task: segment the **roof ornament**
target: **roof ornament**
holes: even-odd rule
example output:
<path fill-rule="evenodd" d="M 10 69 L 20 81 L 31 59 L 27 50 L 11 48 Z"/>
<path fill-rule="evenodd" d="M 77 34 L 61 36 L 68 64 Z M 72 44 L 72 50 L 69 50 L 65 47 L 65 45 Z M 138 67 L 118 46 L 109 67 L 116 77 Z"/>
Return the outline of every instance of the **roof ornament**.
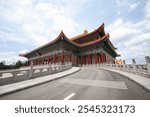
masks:
<path fill-rule="evenodd" d="M 63 34 L 64 36 L 63 30 L 61 30 L 61 38 L 63 41 Z"/>
<path fill-rule="evenodd" d="M 86 28 L 84 31 L 84 34 L 87 34 L 88 32 Z"/>

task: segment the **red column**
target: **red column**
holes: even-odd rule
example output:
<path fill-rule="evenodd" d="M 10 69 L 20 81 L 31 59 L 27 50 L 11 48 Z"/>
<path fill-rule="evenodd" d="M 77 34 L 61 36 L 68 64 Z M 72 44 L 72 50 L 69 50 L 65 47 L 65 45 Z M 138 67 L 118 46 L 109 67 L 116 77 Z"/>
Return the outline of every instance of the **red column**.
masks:
<path fill-rule="evenodd" d="M 95 59 L 95 64 L 97 64 L 97 54 L 94 55 Z"/>
<path fill-rule="evenodd" d="M 41 58 L 41 66 L 43 64 L 43 60 Z"/>
<path fill-rule="evenodd" d="M 85 65 L 86 63 L 86 56 L 85 54 L 84 59 Z"/>
<path fill-rule="evenodd" d="M 70 63 L 71 61 L 71 54 L 70 56 Z"/>
<path fill-rule="evenodd" d="M 82 59 L 80 55 L 79 58 L 79 64 L 82 64 Z"/>
<path fill-rule="evenodd" d="M 55 62 L 55 54 L 53 54 L 53 65 Z"/>
<path fill-rule="evenodd" d="M 38 62 L 37 63 L 37 58 L 36 61 L 36 66 Z"/>
<path fill-rule="evenodd" d="M 35 65 L 37 65 L 37 58 L 35 61 Z"/>
<path fill-rule="evenodd" d="M 39 66 L 41 63 L 41 59 L 39 59 Z"/>
<path fill-rule="evenodd" d="M 76 61 L 76 66 L 78 63 L 78 57 L 77 56 L 75 57 Z"/>
<path fill-rule="evenodd" d="M 41 61 L 41 64 L 43 64 L 43 58 Z"/>
<path fill-rule="evenodd" d="M 82 55 L 81 59 L 82 57 L 82 66 L 84 63 L 84 57 Z"/>
<path fill-rule="evenodd" d="M 102 52 L 101 56 L 102 54 L 102 63 L 104 63 L 104 56 Z"/>
<path fill-rule="evenodd" d="M 98 63 L 100 63 L 100 57 L 99 52 L 97 55 Z"/>
<path fill-rule="evenodd" d="M 100 58 L 102 64 L 103 62 L 103 55 L 104 54 L 100 53 Z"/>
<path fill-rule="evenodd" d="M 101 56 L 99 52 L 98 54 L 98 58 L 100 65 L 101 63 Z"/>
<path fill-rule="evenodd" d="M 42 64 L 42 60 L 40 60 L 40 66 Z"/>
<path fill-rule="evenodd" d="M 92 64 L 92 55 L 90 55 L 90 64 Z"/>
<path fill-rule="evenodd" d="M 34 64 L 34 59 L 33 61 L 33 66 Z"/>
<path fill-rule="evenodd" d="M 89 63 L 89 55 L 87 55 L 88 65 Z"/>
<path fill-rule="evenodd" d="M 53 62 L 55 65 L 56 61 L 56 54 L 53 54 Z"/>
<path fill-rule="evenodd" d="M 99 52 L 98 56 L 99 62 L 101 65 L 101 54 Z"/>
<path fill-rule="evenodd" d="M 43 59 L 43 63 L 42 63 L 44 66 L 44 56 Z"/>
<path fill-rule="evenodd" d="M 68 55 L 66 55 L 66 62 L 68 62 Z"/>
<path fill-rule="evenodd" d="M 104 64 L 105 61 L 104 54 L 102 54 L 103 62 Z"/>
<path fill-rule="evenodd" d="M 78 56 L 78 64 L 82 64 L 81 63 L 80 60 L 81 62 L 80 58 L 82 57 Z"/>
<path fill-rule="evenodd" d="M 48 65 L 50 62 L 50 55 L 48 58 Z"/>
<path fill-rule="evenodd" d="M 61 54 L 61 58 L 60 59 L 62 65 L 64 62 L 64 51 L 62 51 Z"/>
<path fill-rule="evenodd" d="M 34 60 L 31 61 L 34 66 Z M 30 64 L 31 64 L 31 63 L 30 62 Z"/>
<path fill-rule="evenodd" d="M 106 61 L 106 55 L 104 53 L 104 64 Z"/>
<path fill-rule="evenodd" d="M 88 55 L 88 63 L 89 65 L 91 60 L 90 59 L 90 55 Z"/>
<path fill-rule="evenodd" d="M 96 54 L 97 58 L 97 63 L 99 63 L 99 58 L 98 54 Z"/>
<path fill-rule="evenodd" d="M 57 63 L 57 54 L 55 54 L 55 63 Z"/>
<path fill-rule="evenodd" d="M 105 54 L 103 54 L 104 58 L 104 64 L 106 60 L 105 59 Z"/>
<path fill-rule="evenodd" d="M 83 64 L 85 64 L 85 57 L 83 55 Z"/>

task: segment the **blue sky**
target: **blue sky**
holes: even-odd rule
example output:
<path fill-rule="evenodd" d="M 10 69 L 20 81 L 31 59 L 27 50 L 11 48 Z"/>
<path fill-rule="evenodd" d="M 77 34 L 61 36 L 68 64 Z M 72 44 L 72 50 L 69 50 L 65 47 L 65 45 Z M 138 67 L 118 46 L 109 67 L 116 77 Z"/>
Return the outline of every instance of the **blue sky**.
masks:
<path fill-rule="evenodd" d="M 62 29 L 68 38 L 83 33 L 83 30 L 86 29 L 90 32 L 97 28 L 104 22 L 105 24 L 105 29 L 106 33 L 110 33 L 110 39 L 114 45 L 118 48 L 117 52 L 121 55 L 121 59 L 125 59 L 129 64 L 132 58 L 136 59 L 137 63 L 145 63 L 144 56 L 150 56 L 150 0 L 87 0 L 0 0 L 0 61 L 5 60 L 9 64 L 14 62 L 19 59 L 24 60 L 24 58 L 18 56 L 19 53 L 27 52 L 56 38 Z"/>

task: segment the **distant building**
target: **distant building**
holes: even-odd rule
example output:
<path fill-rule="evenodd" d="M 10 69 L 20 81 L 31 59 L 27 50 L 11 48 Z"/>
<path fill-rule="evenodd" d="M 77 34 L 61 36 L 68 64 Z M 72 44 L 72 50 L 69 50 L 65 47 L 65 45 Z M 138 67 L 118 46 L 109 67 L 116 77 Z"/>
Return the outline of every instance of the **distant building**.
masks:
<path fill-rule="evenodd" d="M 118 55 L 115 50 L 116 49 L 111 42 L 109 38 L 109 34 L 105 34 L 104 27 L 104 22 L 102 25 L 95 30 L 91 32 L 89 32 L 86 30 L 84 30 L 84 33 L 76 36 L 72 38 L 67 38 L 63 32 L 62 30 L 60 34 L 59 34 L 57 38 L 50 42 L 25 54 L 19 56 L 23 56 L 27 58 L 28 58 L 29 63 L 32 61 L 34 65 L 49 64 L 57 64 L 55 63 L 63 64 L 66 62 L 70 62 L 74 65 L 92 64 L 111 63 L 115 63 L 115 59 Z"/>

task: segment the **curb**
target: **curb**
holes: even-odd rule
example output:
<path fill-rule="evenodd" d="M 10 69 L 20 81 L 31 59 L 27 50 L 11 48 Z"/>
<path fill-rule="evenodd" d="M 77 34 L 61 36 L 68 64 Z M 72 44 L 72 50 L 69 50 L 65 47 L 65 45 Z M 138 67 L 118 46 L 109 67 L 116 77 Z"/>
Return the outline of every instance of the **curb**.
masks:
<path fill-rule="evenodd" d="M 134 82 L 138 85 L 142 87 L 142 88 L 148 92 L 150 92 L 150 89 L 138 82 L 134 80 L 128 76 L 123 74 L 116 71 L 113 71 L 109 69 L 107 69 L 99 68 L 106 71 L 110 71 L 116 73 L 117 73 L 124 76 L 130 80 Z"/>
<path fill-rule="evenodd" d="M 81 68 L 77 67 L 80 69 L 76 69 L 78 70 L 72 72 L 59 77 L 54 78 L 46 81 L 40 82 L 36 84 L 27 85 L 23 87 L 19 87 L 15 89 L 8 91 L 5 92 L 5 91 L 1 93 L 0 92 L 0 96 L 2 96 L 13 93 L 19 91 L 29 88 L 40 85 L 46 83 L 59 79 L 72 74 L 77 72 L 81 70 Z M 34 80 L 36 80 L 35 78 Z M 0 90 L 1 92 L 1 88 Z M 59 71 L 59 73 L 60 73 L 60 72 Z M 56 72 L 56 74 L 57 74 L 57 73 Z"/>

